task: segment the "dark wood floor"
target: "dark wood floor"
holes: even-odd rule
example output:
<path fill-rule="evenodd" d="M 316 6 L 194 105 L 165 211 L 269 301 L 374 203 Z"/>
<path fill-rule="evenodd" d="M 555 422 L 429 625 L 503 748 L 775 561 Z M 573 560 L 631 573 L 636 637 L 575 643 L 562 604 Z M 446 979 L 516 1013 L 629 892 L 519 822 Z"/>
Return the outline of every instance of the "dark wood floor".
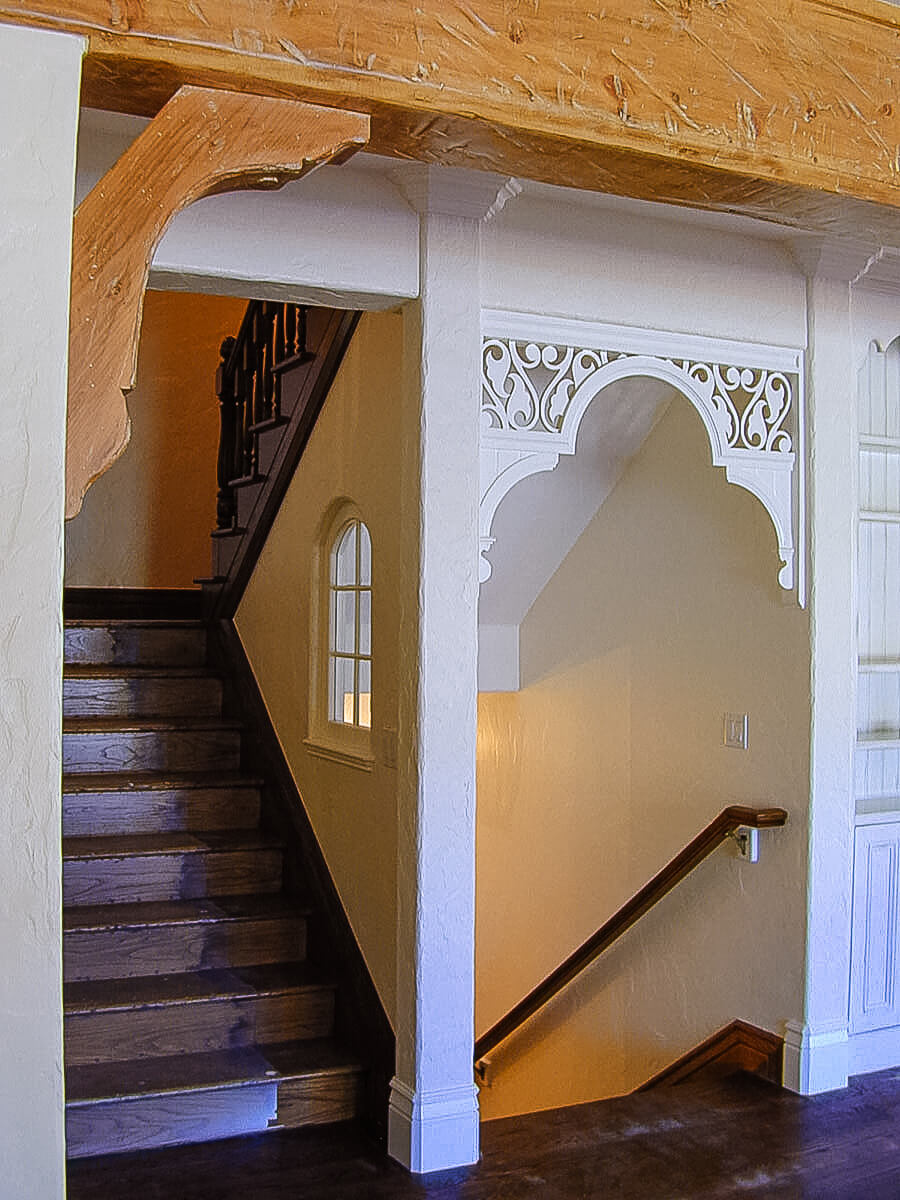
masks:
<path fill-rule="evenodd" d="M 420 1200 L 582 1200 L 691 1200 L 695 1197 L 810 1200 L 900 1200 L 900 1070 L 854 1079 L 847 1091 L 803 1100 L 751 1076 L 738 1075 L 716 1083 L 691 1084 L 614 1100 L 486 1123 L 482 1127 L 482 1160 L 476 1167 L 418 1179 L 409 1176 L 357 1132 L 333 1128 L 270 1134 L 228 1142 L 79 1161 L 70 1165 L 68 1200 Z"/>

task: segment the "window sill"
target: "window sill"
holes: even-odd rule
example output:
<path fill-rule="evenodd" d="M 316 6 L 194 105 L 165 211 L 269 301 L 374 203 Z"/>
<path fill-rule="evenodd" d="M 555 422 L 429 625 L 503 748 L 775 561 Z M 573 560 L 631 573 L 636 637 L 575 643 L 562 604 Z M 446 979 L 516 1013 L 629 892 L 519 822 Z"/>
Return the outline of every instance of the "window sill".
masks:
<path fill-rule="evenodd" d="M 350 750 L 333 742 L 320 738 L 307 737 L 303 743 L 310 755 L 366 772 L 371 772 L 375 764 L 375 760 L 372 754 L 364 751 Z"/>

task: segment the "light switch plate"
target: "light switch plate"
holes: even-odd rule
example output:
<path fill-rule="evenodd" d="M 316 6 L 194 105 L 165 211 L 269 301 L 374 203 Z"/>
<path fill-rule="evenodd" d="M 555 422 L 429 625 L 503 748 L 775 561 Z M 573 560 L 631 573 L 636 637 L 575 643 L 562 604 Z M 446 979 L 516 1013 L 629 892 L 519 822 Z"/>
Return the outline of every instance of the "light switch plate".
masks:
<path fill-rule="evenodd" d="M 724 713 L 724 746 L 744 750 L 748 749 L 748 715 L 744 713 Z"/>

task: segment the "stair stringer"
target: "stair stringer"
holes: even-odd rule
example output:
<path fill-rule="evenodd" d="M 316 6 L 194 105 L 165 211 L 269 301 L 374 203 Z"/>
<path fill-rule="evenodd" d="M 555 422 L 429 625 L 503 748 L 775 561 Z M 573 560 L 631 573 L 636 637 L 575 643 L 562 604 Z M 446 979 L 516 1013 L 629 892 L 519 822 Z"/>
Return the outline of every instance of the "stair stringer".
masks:
<path fill-rule="evenodd" d="M 326 966 L 338 983 L 334 1033 L 367 1065 L 366 1090 L 363 1100 L 363 1117 L 379 1138 L 386 1139 L 389 1087 L 395 1068 L 395 1036 L 315 834 L 236 627 L 230 619 L 221 618 L 208 624 L 210 662 L 219 668 L 225 680 L 224 713 L 239 719 L 250 736 L 244 740 L 244 768 L 264 776 L 263 819 L 285 841 L 287 881 L 299 880 L 318 916 L 309 929 L 311 955 Z"/>

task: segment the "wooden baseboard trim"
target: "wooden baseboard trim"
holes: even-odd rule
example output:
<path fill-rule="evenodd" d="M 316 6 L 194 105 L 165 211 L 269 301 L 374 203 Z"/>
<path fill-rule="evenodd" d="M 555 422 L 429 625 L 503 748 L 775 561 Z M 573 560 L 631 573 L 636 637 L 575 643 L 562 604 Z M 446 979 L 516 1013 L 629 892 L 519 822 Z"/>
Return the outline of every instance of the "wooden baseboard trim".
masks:
<path fill-rule="evenodd" d="M 783 1038 L 737 1018 L 634 1090 L 638 1093 L 659 1087 L 676 1086 L 701 1073 L 713 1071 L 719 1075 L 741 1070 L 756 1074 L 772 1082 L 781 1084 L 784 1043 Z"/>
<path fill-rule="evenodd" d="M 75 587 L 64 587 L 63 608 L 65 618 L 85 620 L 98 619 L 201 620 L 203 596 L 201 588 Z"/>

